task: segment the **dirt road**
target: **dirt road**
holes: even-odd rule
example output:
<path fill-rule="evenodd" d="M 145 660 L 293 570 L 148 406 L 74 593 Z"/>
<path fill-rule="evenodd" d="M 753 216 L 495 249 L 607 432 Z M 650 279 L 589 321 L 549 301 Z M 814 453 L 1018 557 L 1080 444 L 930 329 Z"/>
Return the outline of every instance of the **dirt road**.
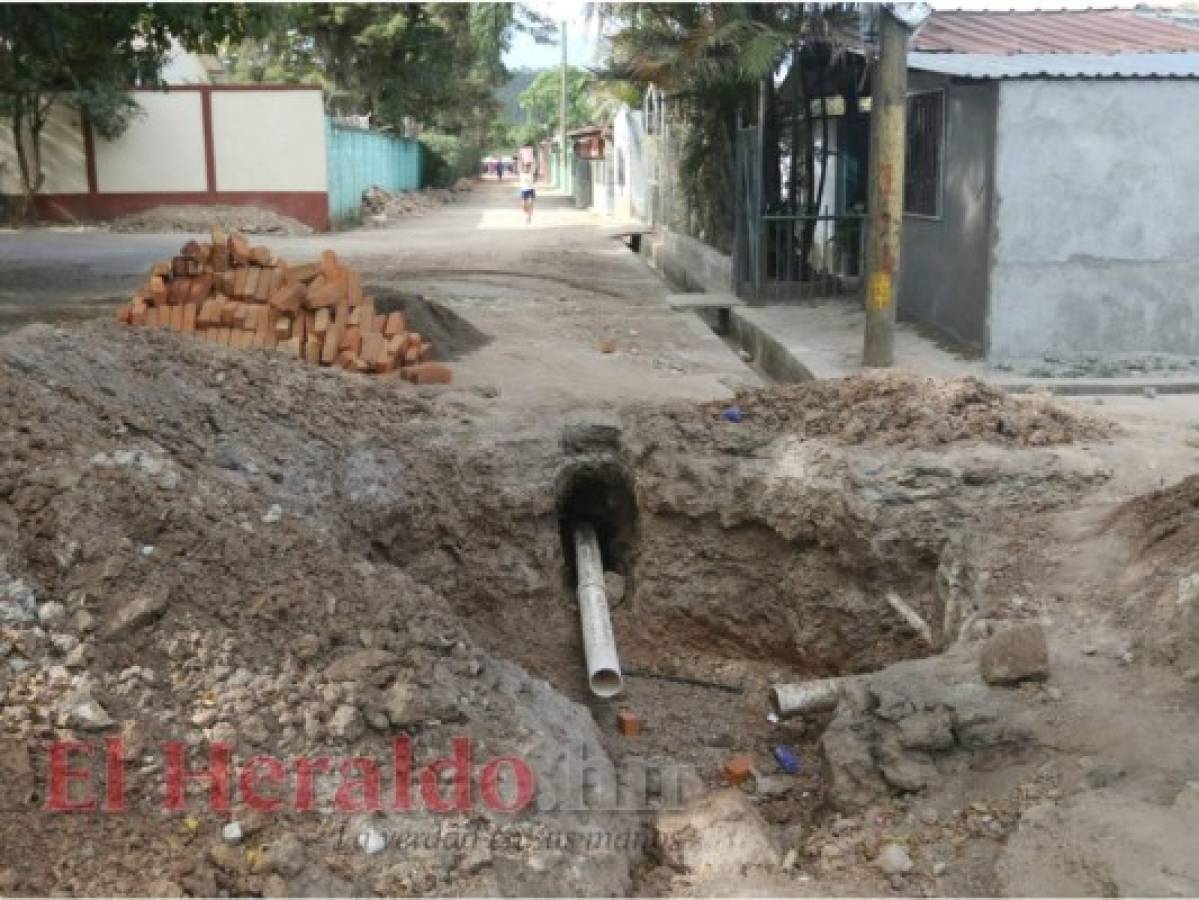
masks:
<path fill-rule="evenodd" d="M 361 271 L 369 290 L 420 293 L 466 319 L 494 341 L 455 363 L 459 385 L 498 390 L 506 403 L 555 406 L 573 398 L 600 403 L 633 399 L 701 398 L 728 395 L 730 386 L 759 383 L 758 378 L 692 314 L 673 313 L 661 301 L 669 289 L 619 241 L 602 235 L 605 222 L 549 191 L 539 200 L 532 224 L 525 225 L 512 186 L 483 183 L 457 201 L 423 216 L 393 222 L 388 226 L 324 235 L 267 238 L 263 241 L 287 259 L 311 259 L 328 246 Z M 187 235 L 148 235 L 85 231 L 40 230 L 0 235 L 0 332 L 35 321 L 68 321 L 100 315 L 139 285 L 152 262 L 172 256 Z M 600 344 L 612 341 L 614 353 L 601 353 Z"/>

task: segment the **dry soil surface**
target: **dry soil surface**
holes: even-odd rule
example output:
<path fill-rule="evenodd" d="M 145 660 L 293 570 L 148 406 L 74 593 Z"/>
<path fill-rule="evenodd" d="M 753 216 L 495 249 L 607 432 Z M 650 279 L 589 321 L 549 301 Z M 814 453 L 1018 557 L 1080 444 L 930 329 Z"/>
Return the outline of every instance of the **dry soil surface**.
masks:
<path fill-rule="evenodd" d="M 263 351 L 241 352 L 106 322 L 28 326 L 0 343 L 0 807 L 0 892 L 12 894 L 950 894 L 1199 894 L 1190 849 L 1199 795 L 1194 515 L 1195 408 L 1178 400 L 1098 405 L 1004 396 L 978 383 L 895 376 L 748 392 L 756 377 L 693 318 L 663 308 L 664 285 L 580 212 L 542 208 L 526 227 L 505 193 L 485 192 L 426 217 L 373 232 L 322 238 L 370 276 L 378 293 L 419 319 L 456 370 L 454 385 L 428 388 L 303 366 Z M 588 695 L 566 535 L 584 517 L 600 529 L 627 692 L 612 703 Z M 124 812 L 52 812 L 50 742 L 123 738 Z M 235 769 L 264 754 L 286 762 L 286 785 L 257 782 L 282 807 L 255 811 L 240 782 L 228 809 L 214 808 L 203 780 L 191 783 L 179 811 L 164 811 L 165 741 L 183 742 L 191 767 L 208 764 L 213 743 L 228 743 Z M 1048 667 L 1011 684 L 982 679 L 978 655 L 991 636 L 1032 621 L 1048 636 Z M 768 721 L 770 684 L 828 676 L 847 679 L 837 711 Z M 536 804 L 513 814 L 499 809 L 520 787 L 510 776 L 488 794 L 483 771 L 493 757 L 520 757 L 536 775 Z M 98 280 L 116 289 L 169 249 L 139 235 Z M 450 774 L 423 765 L 454 752 L 453 738 L 469 738 L 475 785 L 459 799 Z M 330 773 L 313 777 L 312 811 L 297 810 L 298 758 L 334 760 Z M 721 785 L 721 767 L 737 753 L 751 755 L 756 775 L 735 788 Z M 370 781 L 348 758 L 379 760 L 385 809 L 370 810 Z M 397 780 L 390 760 L 397 736 L 411 741 L 415 767 Z M 640 714 L 643 734 L 624 738 L 615 727 L 618 710 Z M 926 638 L 894 611 L 893 594 L 929 624 Z M 23 258 L 23 277 L 52 292 L 36 254 Z M 772 754 L 778 744 L 796 751 L 800 773 L 782 773 Z M 418 798 L 412 810 L 391 809 L 397 782 Z M 112 785 L 97 748 L 91 789 Z M 283 252 L 299 259 L 315 245 L 305 237 Z"/>

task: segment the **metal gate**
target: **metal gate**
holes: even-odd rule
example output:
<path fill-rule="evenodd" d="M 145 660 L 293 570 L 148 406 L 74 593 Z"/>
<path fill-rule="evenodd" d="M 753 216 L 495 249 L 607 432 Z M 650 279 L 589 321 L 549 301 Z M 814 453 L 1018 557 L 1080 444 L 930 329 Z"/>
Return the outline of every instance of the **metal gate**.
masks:
<path fill-rule="evenodd" d="M 764 197 L 764 151 L 761 127 L 755 125 L 737 127 L 734 151 L 734 223 L 733 266 L 736 293 L 743 298 L 758 302 L 812 299 L 857 293 L 862 262 L 860 248 L 864 235 L 864 213 L 808 213 L 789 211 L 786 205 L 778 212 L 779 198 Z M 838 237 L 836 254 L 824 246 L 819 254 L 811 253 L 813 231 L 821 226 Z M 804 259 L 806 246 L 811 258 Z"/>
<path fill-rule="evenodd" d="M 733 267 L 736 290 L 739 295 L 755 299 L 759 294 L 763 267 L 760 255 L 762 202 L 761 127 L 737 127 L 734 151 L 734 211 Z"/>

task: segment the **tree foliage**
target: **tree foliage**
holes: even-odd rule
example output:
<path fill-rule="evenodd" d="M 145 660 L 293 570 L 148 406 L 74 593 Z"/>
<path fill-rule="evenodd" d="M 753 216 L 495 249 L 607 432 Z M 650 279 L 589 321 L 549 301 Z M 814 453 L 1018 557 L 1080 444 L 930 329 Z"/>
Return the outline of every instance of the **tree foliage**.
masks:
<path fill-rule="evenodd" d="M 755 3 L 616 3 L 599 5 L 599 15 L 619 28 L 611 39 L 610 76 L 655 86 L 670 97 L 683 134 L 677 169 L 686 211 L 682 227 L 727 251 L 731 243 L 734 209 L 732 178 L 737 115 L 755 119 L 759 90 L 767 91 L 766 146 L 773 146 L 774 160 L 766 162 L 777 183 L 778 126 L 772 76 L 789 55 L 837 44 L 839 35 L 853 24 L 853 4 Z"/>
<path fill-rule="evenodd" d="M 101 136 L 118 137 L 138 110 L 127 90 L 133 86 L 156 86 L 160 70 L 171 50 L 173 39 L 188 49 L 211 50 L 227 36 L 243 33 L 254 24 L 254 14 L 242 5 L 226 4 L 87 3 L 83 4 L 0 4 L 0 119 L 11 126 L 25 198 L 23 217 L 32 210 L 32 199 L 45 183 L 41 163 L 41 134 L 56 103 L 81 109 Z"/>
<path fill-rule="evenodd" d="M 533 81 L 520 95 L 520 104 L 528 115 L 530 124 L 535 126 L 538 139 L 558 133 L 560 128 L 562 67 L 542 70 Z M 590 71 L 569 65 L 566 70 L 567 94 L 567 128 L 574 128 L 590 123 L 595 113 L 593 94 L 596 84 L 596 78 Z"/>

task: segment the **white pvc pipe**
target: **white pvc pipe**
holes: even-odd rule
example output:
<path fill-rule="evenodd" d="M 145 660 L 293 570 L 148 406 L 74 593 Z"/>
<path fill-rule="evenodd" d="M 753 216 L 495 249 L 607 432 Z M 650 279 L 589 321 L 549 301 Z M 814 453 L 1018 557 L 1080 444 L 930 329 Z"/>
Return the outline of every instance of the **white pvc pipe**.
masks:
<path fill-rule="evenodd" d="M 577 592 L 590 690 L 600 698 L 611 698 L 623 690 L 623 681 L 616 649 L 604 584 L 602 560 L 595 528 L 590 523 L 576 523 L 573 532 L 578 582 Z"/>
<path fill-rule="evenodd" d="M 796 684 L 780 684 L 770 687 L 770 698 L 773 711 L 781 717 L 832 710 L 837 706 L 840 696 L 842 679 L 831 678 Z"/>

